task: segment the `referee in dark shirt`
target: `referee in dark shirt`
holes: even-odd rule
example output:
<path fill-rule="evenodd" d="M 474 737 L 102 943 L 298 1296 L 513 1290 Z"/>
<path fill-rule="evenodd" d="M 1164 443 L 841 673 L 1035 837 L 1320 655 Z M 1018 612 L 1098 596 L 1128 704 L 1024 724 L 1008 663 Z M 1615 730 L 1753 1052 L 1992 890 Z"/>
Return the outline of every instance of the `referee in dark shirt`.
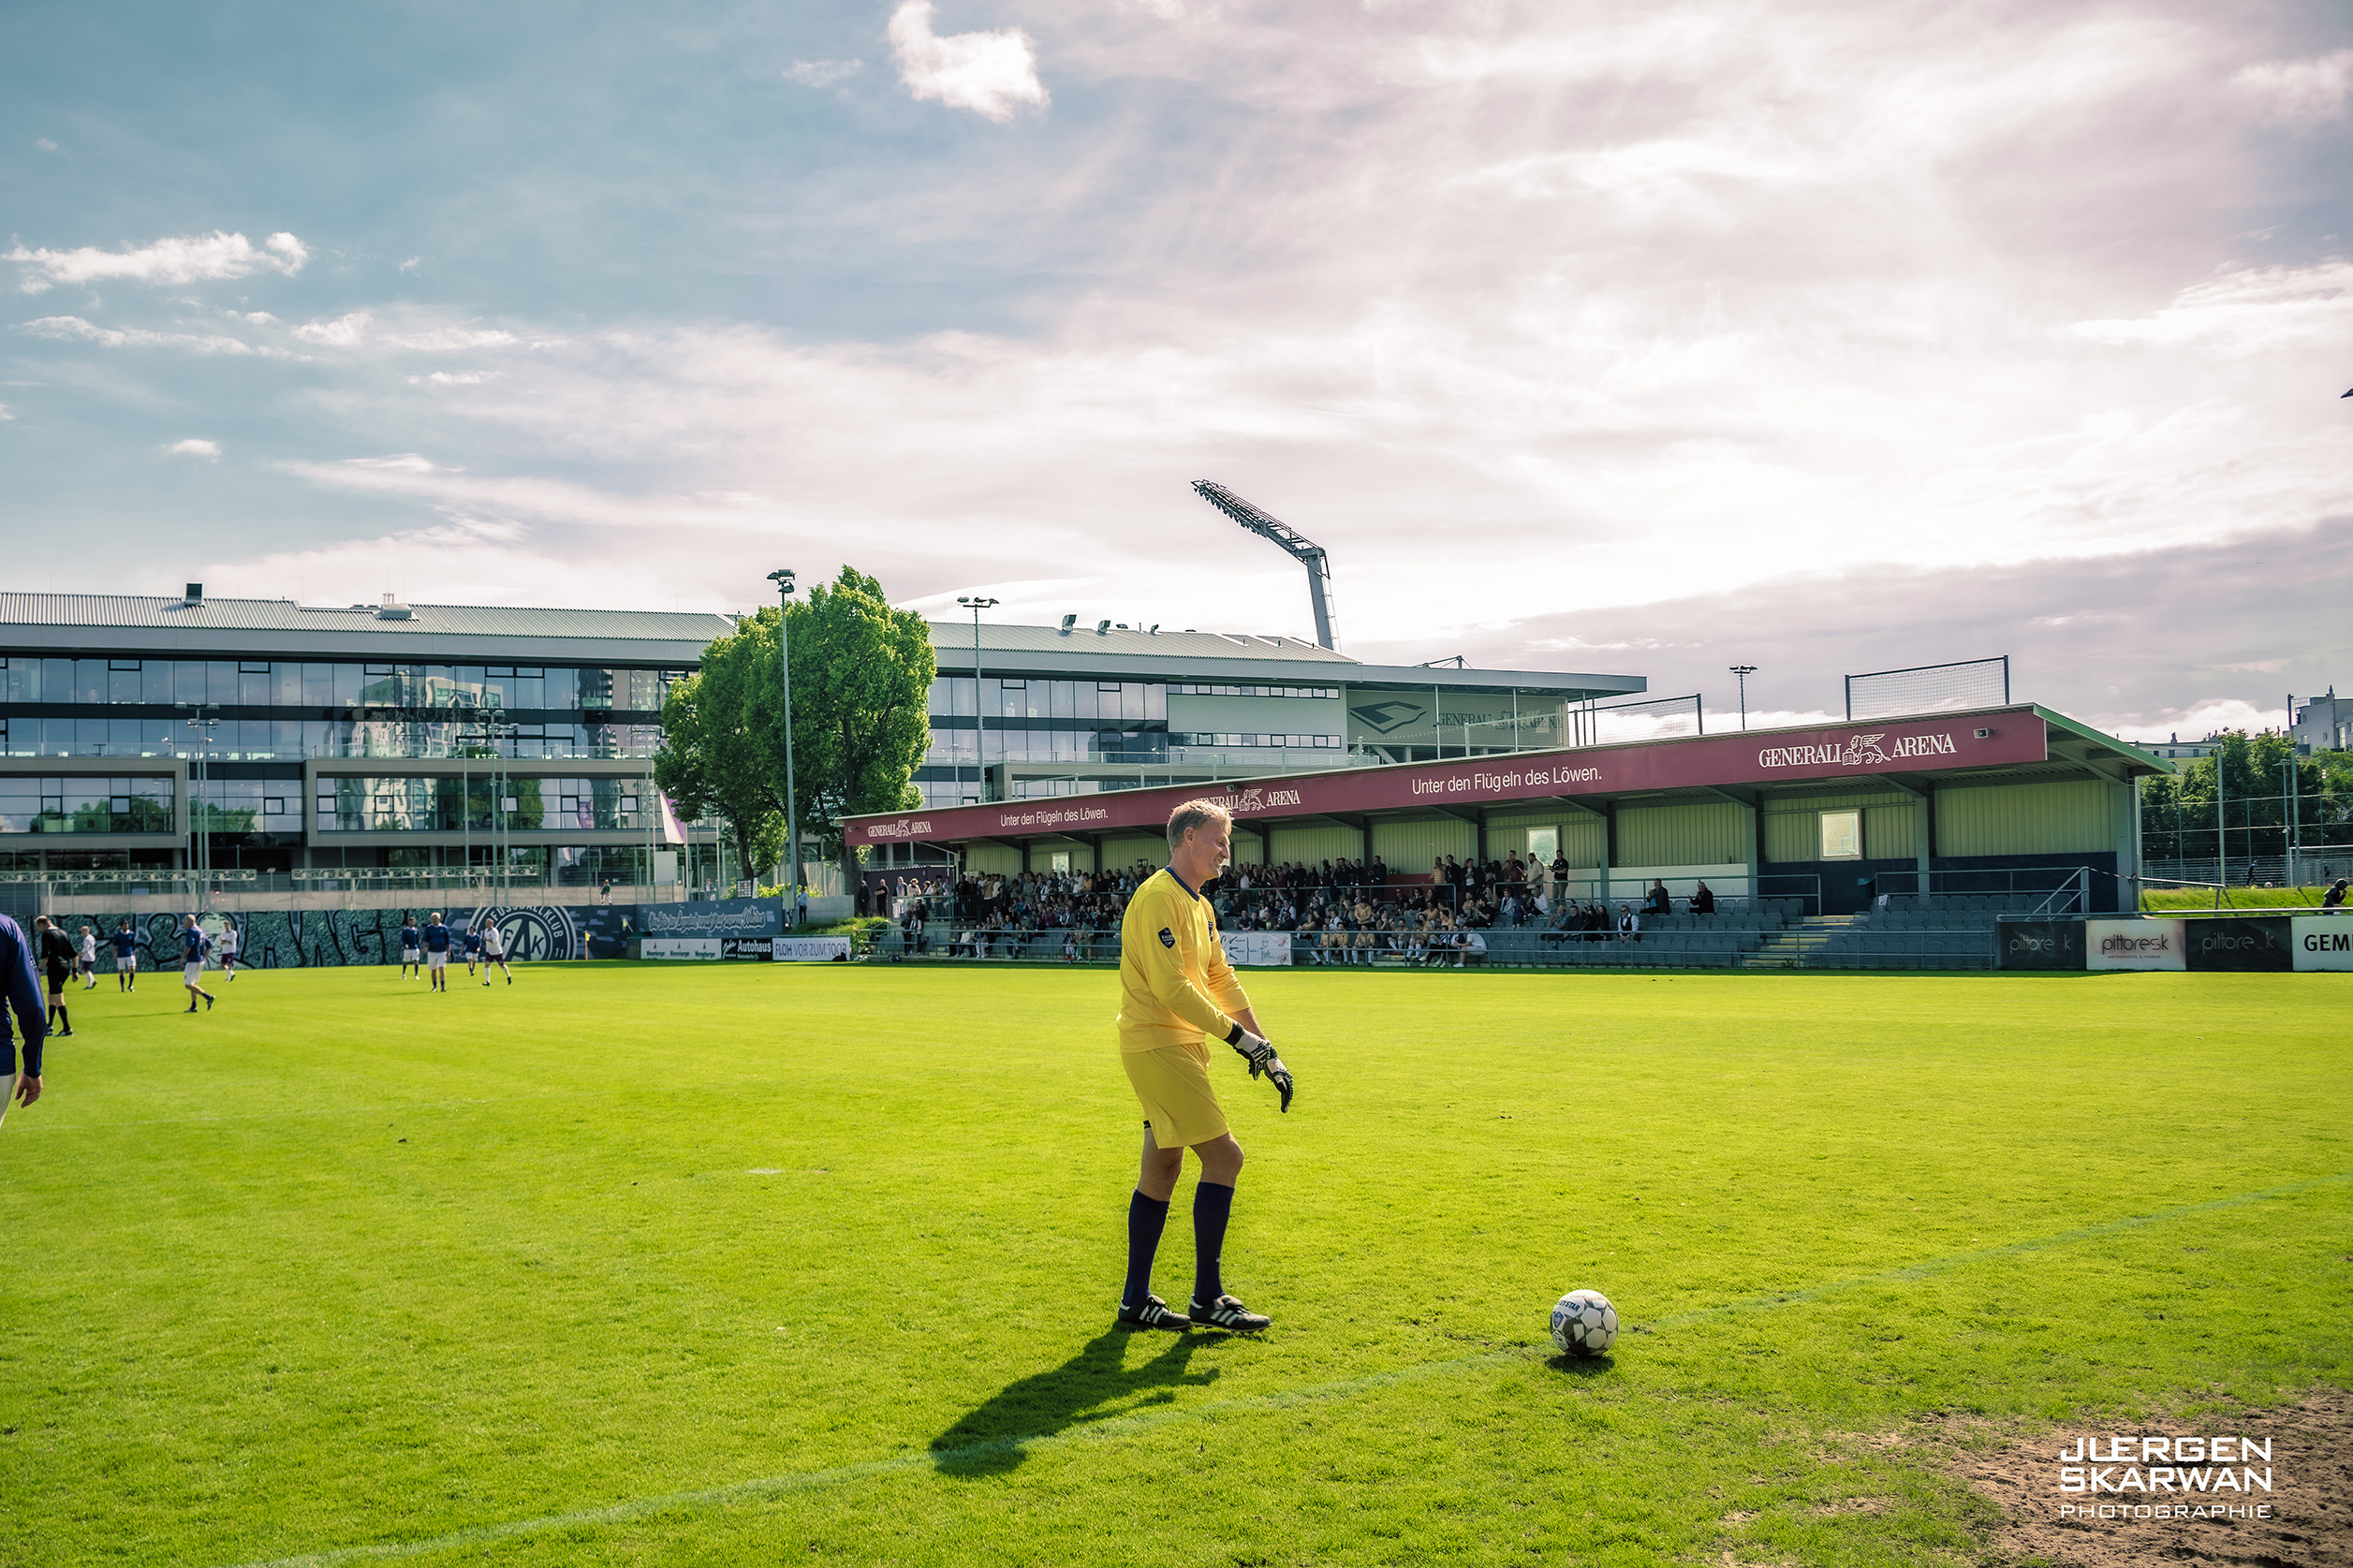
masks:
<path fill-rule="evenodd" d="M 7 1076 L 7 1092 L 0 1095 L 0 1120 L 14 1102 L 29 1105 L 41 1097 L 42 1046 L 46 1035 L 46 1018 L 40 984 L 35 970 L 31 946 L 22 928 L 10 917 L 0 914 L 0 989 L 5 990 L 7 1010 L 14 1013 L 16 1029 L 12 1035 L 6 1018 L 0 1018 L 0 1072 Z M 22 1041 L 21 1062 L 17 1042 L 20 1034 Z"/>

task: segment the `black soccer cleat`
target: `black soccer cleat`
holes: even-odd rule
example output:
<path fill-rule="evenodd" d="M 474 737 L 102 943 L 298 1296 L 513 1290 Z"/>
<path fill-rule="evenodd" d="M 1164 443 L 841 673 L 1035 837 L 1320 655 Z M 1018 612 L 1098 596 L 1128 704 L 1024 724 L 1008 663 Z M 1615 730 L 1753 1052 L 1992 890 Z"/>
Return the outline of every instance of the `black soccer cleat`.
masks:
<path fill-rule="evenodd" d="M 1124 1304 L 1119 1309 L 1116 1319 L 1117 1326 L 1131 1328 L 1153 1329 L 1183 1332 L 1194 1326 L 1191 1319 L 1169 1308 L 1163 1299 L 1155 1296 L 1147 1296 L 1140 1304 L 1132 1308 Z"/>
<path fill-rule="evenodd" d="M 1257 1332 L 1271 1327 L 1271 1317 L 1250 1312 L 1238 1298 L 1228 1294 L 1219 1297 L 1215 1302 L 1206 1307 L 1196 1298 L 1189 1305 L 1190 1320 L 1196 1325 L 1242 1333 Z"/>

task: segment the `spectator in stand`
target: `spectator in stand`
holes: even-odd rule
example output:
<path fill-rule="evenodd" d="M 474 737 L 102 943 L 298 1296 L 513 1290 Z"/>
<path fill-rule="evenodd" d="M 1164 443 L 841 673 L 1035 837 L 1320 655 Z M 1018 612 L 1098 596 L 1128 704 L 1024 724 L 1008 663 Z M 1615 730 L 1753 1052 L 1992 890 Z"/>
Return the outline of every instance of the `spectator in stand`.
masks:
<path fill-rule="evenodd" d="M 2345 878 L 2339 878 L 2331 885 L 2324 895 L 2321 907 L 2325 913 L 2333 914 L 2342 913 L 2346 905 L 2349 882 Z"/>
<path fill-rule="evenodd" d="M 1642 913 L 1647 916 L 1665 916 L 1671 913 L 1670 898 L 1661 880 L 1654 878 L 1644 899 Z"/>
<path fill-rule="evenodd" d="M 1620 941 L 1639 944 L 1640 937 L 1641 916 L 1628 904 L 1622 901 L 1619 907 L 1618 929 Z"/>
<path fill-rule="evenodd" d="M 1698 884 L 1689 902 L 1689 912 L 1694 915 L 1711 915 L 1714 913 L 1715 898 L 1712 891 L 1702 880 Z"/>

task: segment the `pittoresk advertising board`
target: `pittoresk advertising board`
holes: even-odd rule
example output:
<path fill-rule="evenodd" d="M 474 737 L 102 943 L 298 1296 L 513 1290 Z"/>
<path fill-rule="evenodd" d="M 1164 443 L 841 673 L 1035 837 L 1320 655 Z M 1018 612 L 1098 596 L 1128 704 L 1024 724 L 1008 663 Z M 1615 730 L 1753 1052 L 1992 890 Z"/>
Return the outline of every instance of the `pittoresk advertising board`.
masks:
<path fill-rule="evenodd" d="M 2118 919 L 2086 921 L 2084 948 L 2087 967 L 2093 970 L 2178 971 L 2185 969 L 2183 936 L 2184 923 L 2178 919 Z"/>
<path fill-rule="evenodd" d="M 1812 730 L 1700 737 L 1636 744 L 1308 774 L 1245 785 L 1191 784 L 846 818 L 844 825 L 852 844 L 941 842 L 1067 831 L 1158 830 L 1175 806 L 1199 796 L 1222 797 L 1237 819 L 1434 807 L 1466 807 L 1528 799 L 1728 784 L 1769 784 L 1842 776 L 2039 762 L 2047 759 L 2048 729 L 2039 713 L 2007 708 L 1997 711 Z"/>

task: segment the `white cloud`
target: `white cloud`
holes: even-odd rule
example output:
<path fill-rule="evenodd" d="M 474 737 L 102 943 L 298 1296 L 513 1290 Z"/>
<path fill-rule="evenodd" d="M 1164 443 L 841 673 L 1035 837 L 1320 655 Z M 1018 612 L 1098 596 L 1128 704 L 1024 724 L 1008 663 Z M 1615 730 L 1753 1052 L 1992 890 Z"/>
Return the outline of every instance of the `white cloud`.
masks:
<path fill-rule="evenodd" d="M 40 293 L 58 284 L 80 284 L 114 279 L 170 285 L 214 279 L 235 279 L 268 270 L 290 276 L 299 272 L 308 258 L 308 250 L 297 237 L 286 231 L 271 235 L 260 248 L 251 244 L 243 234 L 216 231 L 209 235 L 166 238 L 145 247 L 111 252 L 87 247 L 66 251 L 27 248 L 20 244 L 0 257 L 25 267 L 20 286 L 25 293 Z"/>
<path fill-rule="evenodd" d="M 0 423 L 15 419 L 16 416 L 6 404 L 0 404 Z"/>
<path fill-rule="evenodd" d="M 369 313 L 361 311 L 347 314 L 333 320 L 325 322 L 313 321 L 292 329 L 292 335 L 301 340 L 324 346 L 349 347 L 358 345 L 364 337 L 371 319 Z"/>
<path fill-rule="evenodd" d="M 462 385 L 478 385 L 496 378 L 497 372 L 449 372 L 435 371 L 423 375 L 411 375 L 406 378 L 409 383 L 442 386 Z"/>
<path fill-rule="evenodd" d="M 1022 105 L 1046 108 L 1050 97 L 1037 76 L 1035 51 L 1028 35 L 1017 29 L 941 36 L 933 31 L 934 6 L 927 0 L 903 0 L 889 22 L 889 36 L 898 60 L 902 80 L 916 98 L 969 110 L 995 122 L 1009 121 Z"/>
<path fill-rule="evenodd" d="M 404 259 L 399 264 L 398 271 L 404 273 L 411 271 L 419 268 L 424 258 L 420 256 L 415 256 Z"/>
<path fill-rule="evenodd" d="M 512 345 L 521 341 L 514 333 L 502 330 L 474 330 L 456 328 L 438 328 L 388 336 L 384 341 L 391 346 L 412 351 L 443 352 Z"/>
<path fill-rule="evenodd" d="M 59 340 L 81 340 L 108 347 L 177 347 L 202 354 L 287 358 L 285 351 L 216 333 L 165 332 L 143 329 L 103 329 L 78 315 L 39 317 L 21 324 L 20 330 L 37 336 Z"/>
<path fill-rule="evenodd" d="M 2209 279 L 2183 289 L 2170 304 L 2142 318 L 2078 321 L 2068 330 L 2077 337 L 2100 344 L 2171 347 L 2201 343 L 2233 355 L 2341 342 L 2353 325 L 2353 262 L 2332 261 L 2304 268 L 2224 269 Z"/>
<path fill-rule="evenodd" d="M 449 326 L 426 327 L 418 330 L 387 331 L 377 329 L 373 314 L 364 310 L 348 313 L 331 321 L 316 321 L 293 329 L 292 335 L 303 341 L 324 346 L 350 348 L 371 345 L 388 350 L 408 352 L 449 352 L 507 346 L 522 341 L 513 332 L 498 329 L 476 329 Z"/>
<path fill-rule="evenodd" d="M 836 85 L 863 70 L 864 61 L 856 59 L 825 59 L 813 61 L 797 60 L 782 73 L 784 80 L 815 89 Z"/>
<path fill-rule="evenodd" d="M 2348 96 L 2353 95 L 2353 49 L 2342 49 L 2316 58 L 2249 65 L 2231 78 L 2230 87 L 2260 107 L 2270 119 L 2291 125 L 2309 125 L 2345 119 Z"/>
<path fill-rule="evenodd" d="M 35 142 L 36 147 L 41 151 L 53 153 L 59 151 L 59 143 L 48 138 L 37 138 Z"/>
<path fill-rule="evenodd" d="M 167 446 L 162 449 L 170 454 L 196 457 L 215 461 L 221 456 L 223 448 L 218 442 L 204 438 L 187 438 Z"/>

